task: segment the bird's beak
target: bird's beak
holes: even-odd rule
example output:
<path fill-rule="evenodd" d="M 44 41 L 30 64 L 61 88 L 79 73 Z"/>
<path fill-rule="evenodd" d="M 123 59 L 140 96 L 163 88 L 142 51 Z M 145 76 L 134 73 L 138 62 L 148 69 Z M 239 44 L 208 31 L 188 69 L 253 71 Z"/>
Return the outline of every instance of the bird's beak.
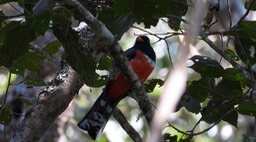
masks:
<path fill-rule="evenodd" d="M 144 40 L 139 36 L 138 38 L 137 36 L 136 42 L 144 42 Z"/>

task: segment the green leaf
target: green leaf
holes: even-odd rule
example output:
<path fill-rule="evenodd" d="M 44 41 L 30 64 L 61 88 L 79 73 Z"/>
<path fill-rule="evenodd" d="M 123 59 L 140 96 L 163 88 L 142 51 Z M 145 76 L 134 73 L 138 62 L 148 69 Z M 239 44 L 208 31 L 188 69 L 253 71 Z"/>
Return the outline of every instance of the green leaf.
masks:
<path fill-rule="evenodd" d="M 256 45 L 255 40 L 252 38 L 247 38 L 235 36 L 235 46 L 236 52 L 239 57 L 244 63 L 249 64 L 247 63 L 251 64 L 255 64 L 256 62 L 256 54 L 251 49 L 253 46 L 255 49 Z"/>
<path fill-rule="evenodd" d="M 231 80 L 236 81 L 245 81 L 245 78 L 244 77 L 237 69 L 233 68 L 226 68 L 223 74 L 223 79 Z"/>
<path fill-rule="evenodd" d="M 61 47 L 61 44 L 59 40 L 54 40 L 56 41 L 53 41 L 47 44 L 45 48 L 43 50 L 48 53 L 48 54 L 52 56 L 58 52 L 60 47 Z"/>
<path fill-rule="evenodd" d="M 166 10 L 168 11 L 166 16 L 164 16 L 168 18 L 168 23 L 169 27 L 173 29 L 173 30 L 177 30 L 180 29 L 180 25 L 182 21 L 182 16 L 183 16 L 187 13 L 188 7 L 187 0 L 181 0 L 177 1 L 169 1 L 171 2 L 169 6 L 171 6 Z"/>
<path fill-rule="evenodd" d="M 41 73 L 41 69 L 39 65 L 39 64 L 44 58 L 41 54 L 34 52 L 28 52 L 26 53 L 22 56 L 17 59 L 13 64 L 12 69 L 12 73 L 18 74 L 23 76 L 24 74 L 24 70 L 27 69 L 34 73 L 38 75 Z"/>
<path fill-rule="evenodd" d="M 247 10 L 252 3 L 249 1 L 245 1 L 244 6 Z M 256 4 L 254 2 L 253 5 L 250 10 L 256 10 Z"/>
<path fill-rule="evenodd" d="M 58 11 L 61 17 L 64 18 L 66 19 L 64 20 L 68 20 L 66 21 L 70 20 L 70 19 L 73 15 L 73 13 L 69 10 L 65 8 L 62 9 Z"/>
<path fill-rule="evenodd" d="M 238 120 L 238 115 L 237 111 L 233 111 L 229 112 L 224 118 L 223 116 L 223 121 L 225 121 L 234 126 L 237 128 Z"/>
<path fill-rule="evenodd" d="M 41 35 L 43 36 L 48 29 L 49 29 L 50 23 L 50 18 L 51 18 L 49 14 L 46 14 L 48 15 L 38 17 L 33 19 L 33 23 L 30 25 L 34 27 L 33 28 L 36 34 Z"/>
<path fill-rule="evenodd" d="M 112 61 L 110 57 L 106 56 L 103 56 L 100 60 L 97 66 L 97 69 L 102 70 L 108 70 L 110 66 L 111 62 Z"/>
<path fill-rule="evenodd" d="M 228 48 L 225 52 L 228 56 L 236 61 L 240 60 L 239 59 L 239 58 L 233 50 L 229 49 Z"/>
<path fill-rule="evenodd" d="M 243 102 L 239 104 L 238 108 L 238 112 L 241 114 L 252 116 L 256 116 L 256 103 L 250 102 Z"/>
<path fill-rule="evenodd" d="M 115 14 L 116 17 L 120 15 L 123 15 L 129 13 L 131 9 L 132 10 L 134 7 L 134 0 L 115 0 L 113 8 L 114 8 Z"/>
<path fill-rule="evenodd" d="M 237 127 L 237 121 L 238 117 L 237 113 L 234 109 L 234 105 L 236 105 L 238 101 L 239 100 L 231 100 L 229 101 L 210 101 L 206 107 L 201 111 L 202 119 L 203 120 L 208 123 L 210 124 L 213 123 L 217 123 L 221 120 L 225 121 L 231 124 L 236 127 Z"/>
<path fill-rule="evenodd" d="M 182 2 L 178 1 L 162 0 L 156 0 L 158 1 L 152 0 L 143 1 L 129 0 L 115 0 L 113 8 L 114 6 L 115 17 L 117 17 L 121 15 L 132 14 L 133 18 L 137 23 L 141 23 L 143 22 L 146 28 L 149 28 L 152 24 L 152 26 L 156 26 L 159 17 L 169 17 L 169 22 L 171 22 L 175 23 L 174 27 L 173 25 L 169 26 L 172 28 L 175 27 L 177 30 L 181 22 L 181 16 L 183 16 L 186 14 L 188 7 L 187 2 L 186 0 L 182 0 Z"/>
<path fill-rule="evenodd" d="M 217 61 L 205 56 L 196 55 L 191 58 L 190 59 L 195 63 L 191 66 L 190 66 L 192 69 L 201 74 L 201 76 L 204 76 L 216 78 L 222 76 L 222 74 L 224 71 L 224 69 Z"/>
<path fill-rule="evenodd" d="M 9 68 L 12 64 L 15 61 L 20 57 L 27 52 L 30 46 L 29 44 L 35 37 L 34 32 L 28 26 L 20 24 L 21 25 L 15 25 L 18 27 L 11 27 L 7 26 L 6 32 L 6 36 L 3 44 L 0 49 L 0 55 L 1 59 L 0 61 L 0 65 L 3 65 Z M 11 24 L 10 26 L 12 26 Z"/>
<path fill-rule="evenodd" d="M 244 21 L 240 23 L 237 29 L 238 29 L 237 32 L 237 34 L 240 36 L 238 37 L 249 38 L 254 38 L 255 40 L 256 36 L 256 28 L 255 30 L 256 22 L 254 21 Z"/>
<path fill-rule="evenodd" d="M 157 84 L 158 85 L 161 87 L 164 83 L 164 81 L 160 79 L 150 79 L 152 80 L 148 80 L 144 85 L 145 85 L 145 91 L 148 93 L 153 92 L 153 91 Z"/>
<path fill-rule="evenodd" d="M 189 82 L 188 87 L 187 85 L 187 89 L 185 93 L 186 94 L 200 101 L 201 102 L 203 102 L 207 97 L 212 96 L 213 96 L 214 93 L 215 81 L 213 78 L 202 78 L 202 79 L 195 81 Z"/>
<path fill-rule="evenodd" d="M 243 93 L 243 85 L 240 81 L 236 81 L 224 79 L 223 79 L 216 85 L 215 89 L 215 93 L 216 92 L 212 99 L 217 100 L 227 99 L 232 98 L 242 97 Z"/>
<path fill-rule="evenodd" d="M 11 109 L 10 107 L 6 107 L 0 106 L 0 123 L 4 125 L 6 125 L 10 124 L 11 120 L 12 120 L 12 116 Z"/>

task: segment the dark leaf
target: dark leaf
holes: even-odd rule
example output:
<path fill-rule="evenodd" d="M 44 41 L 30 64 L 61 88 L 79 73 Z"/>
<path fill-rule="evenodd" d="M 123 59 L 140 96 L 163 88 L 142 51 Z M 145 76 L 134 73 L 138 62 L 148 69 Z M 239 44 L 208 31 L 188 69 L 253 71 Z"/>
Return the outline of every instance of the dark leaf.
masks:
<path fill-rule="evenodd" d="M 32 22 L 31 27 L 32 25 L 34 30 L 37 35 L 42 35 L 42 37 L 49 28 L 50 24 L 50 18 L 51 18 L 49 14 L 46 14 L 48 15 L 38 17 L 38 18 L 33 19 L 33 24 Z"/>
<path fill-rule="evenodd" d="M 113 26 L 110 27 L 111 32 L 114 34 L 117 40 L 120 40 L 123 34 L 128 31 L 131 26 L 135 21 L 133 17 L 130 13 L 126 14 L 125 14 L 118 16 L 113 25 Z"/>
<path fill-rule="evenodd" d="M 251 3 L 251 1 L 246 1 L 244 5 L 246 9 L 248 9 Z M 251 9 L 249 10 L 256 10 L 256 4 L 254 2 L 253 5 Z"/>
<path fill-rule="evenodd" d="M 203 120 L 208 123 L 210 124 L 213 123 L 217 123 L 221 120 L 225 121 L 231 124 L 236 127 L 237 127 L 237 121 L 238 117 L 237 113 L 234 109 L 234 104 L 235 106 L 238 102 L 238 100 L 234 99 L 235 100 L 223 101 L 210 101 L 206 107 L 201 111 L 202 119 Z"/>
<path fill-rule="evenodd" d="M 243 135 L 243 142 L 255 142 L 256 141 L 256 137 Z"/>
<path fill-rule="evenodd" d="M 23 75 L 24 75 L 24 70 L 27 69 L 34 73 L 38 75 L 40 75 L 41 71 L 39 64 L 44 58 L 41 54 L 34 52 L 28 52 L 26 53 L 22 56 L 17 59 L 13 64 L 12 68 L 12 72 L 16 74 Z"/>
<path fill-rule="evenodd" d="M 168 133 L 164 133 L 166 134 L 163 134 L 164 142 L 177 142 L 177 137 L 178 139 L 177 135 L 172 136 L 172 135 Z"/>
<path fill-rule="evenodd" d="M 163 17 L 169 17 L 169 22 L 175 24 L 174 26 L 170 24 L 169 24 L 171 28 L 175 29 L 179 29 L 178 28 L 181 22 L 181 16 L 184 16 L 186 13 L 188 8 L 186 0 L 178 1 L 163 0 L 159 0 L 155 1 L 155 0 L 140 1 L 132 0 L 134 1 L 128 0 L 124 0 L 126 1 L 120 0 L 116 0 L 114 4 L 115 17 L 122 15 L 132 14 L 133 18 L 137 23 L 142 23 L 142 21 L 147 29 L 151 26 L 156 26 L 157 22 L 158 22 L 158 18 Z M 176 15 L 174 16 L 169 16 L 171 15 Z"/>
<path fill-rule="evenodd" d="M 182 139 L 181 139 L 177 142 L 191 142 L 191 140 L 188 136 L 188 138 Z"/>
<path fill-rule="evenodd" d="M 229 68 L 225 69 L 225 70 L 223 74 L 223 79 L 231 80 L 236 81 L 245 81 L 245 78 L 244 77 L 237 69 L 233 68 Z"/>
<path fill-rule="evenodd" d="M 120 15 L 124 15 L 130 12 L 130 10 L 134 9 L 134 0 L 115 0 L 113 8 L 114 8 L 115 14 L 116 17 Z"/>
<path fill-rule="evenodd" d="M 0 5 L 7 3 L 14 2 L 18 2 L 18 0 L 1 0 L 0 3 Z"/>
<path fill-rule="evenodd" d="M 239 104 L 238 108 L 238 112 L 241 114 L 252 116 L 256 116 L 256 103 L 250 102 L 243 102 Z"/>
<path fill-rule="evenodd" d="M 12 116 L 11 109 L 10 107 L 6 107 L 0 106 L 0 123 L 4 125 L 6 125 L 10 124 L 11 120 L 12 120 Z"/>
<path fill-rule="evenodd" d="M 244 21 L 240 23 L 237 31 L 238 36 L 244 38 L 252 38 L 256 39 L 256 28 L 255 30 L 256 22 L 254 21 Z"/>
<path fill-rule="evenodd" d="M 224 69 L 217 61 L 205 56 L 196 55 L 191 58 L 190 59 L 195 63 L 191 66 L 190 66 L 192 69 L 201 74 L 201 76 L 206 76 L 216 78 L 222 76 L 222 74 L 224 71 Z"/>
<path fill-rule="evenodd" d="M 28 51 L 30 45 L 29 44 L 35 37 L 34 33 L 29 26 L 23 25 L 22 24 L 18 25 L 14 24 L 17 26 L 12 28 L 13 24 L 9 25 L 11 26 L 8 25 L 5 30 L 6 34 L 5 40 L 3 44 L 0 49 L 0 55 L 1 59 L 0 61 L 0 65 L 3 65 L 7 67 L 10 67 L 14 61 L 15 61 L 24 54 Z"/>
<path fill-rule="evenodd" d="M 171 2 L 170 7 L 170 11 L 168 11 L 168 15 L 165 16 L 168 18 L 168 25 L 174 30 L 178 30 L 182 21 L 182 16 L 183 16 L 187 13 L 188 7 L 187 0 L 181 0 L 179 1 L 169 1 Z"/>
<path fill-rule="evenodd" d="M 187 89 L 185 93 L 186 94 L 197 100 L 201 102 L 203 102 L 207 97 L 215 95 L 212 93 L 216 93 L 214 91 L 215 84 L 215 80 L 212 78 L 202 78 L 202 79 L 190 82 L 188 85 Z"/>
<path fill-rule="evenodd" d="M 79 37 L 77 32 L 70 28 L 70 21 L 65 21 L 67 20 L 59 15 L 55 15 L 54 20 L 54 24 L 53 28 L 55 36 L 57 37 L 62 44 L 65 50 L 64 54 L 63 59 L 67 61 L 70 66 L 75 70 L 82 75 L 84 80 L 85 84 L 91 87 L 98 87 L 102 86 L 105 82 L 105 77 L 100 77 L 96 72 L 96 64 L 91 55 L 88 51 L 83 48 L 78 42 Z"/>
<path fill-rule="evenodd" d="M 238 119 L 238 115 L 237 111 L 233 111 L 229 112 L 224 118 L 223 116 L 223 121 L 225 121 L 237 128 Z"/>
<path fill-rule="evenodd" d="M 255 64 L 256 62 L 256 56 L 255 52 L 250 49 L 253 47 L 255 48 L 255 43 L 254 39 L 250 38 L 246 38 L 235 36 L 235 46 L 236 52 L 240 59 L 245 63 Z"/>
<path fill-rule="evenodd" d="M 164 83 L 164 81 L 160 79 L 150 79 L 152 80 L 148 80 L 145 84 L 145 91 L 148 93 L 153 92 L 153 91 L 157 84 L 158 85 L 161 87 Z"/>
<path fill-rule="evenodd" d="M 216 92 L 212 99 L 217 100 L 229 99 L 230 98 L 242 97 L 243 93 L 243 87 L 244 87 L 242 83 L 240 81 L 236 81 L 224 79 L 223 79 L 216 85 L 215 89 L 215 93 Z"/>
<path fill-rule="evenodd" d="M 178 107 L 180 105 L 182 107 L 184 107 L 189 111 L 193 113 L 198 114 L 201 110 L 200 100 L 199 102 L 198 100 L 193 98 L 189 95 L 184 94 L 180 100 Z"/>

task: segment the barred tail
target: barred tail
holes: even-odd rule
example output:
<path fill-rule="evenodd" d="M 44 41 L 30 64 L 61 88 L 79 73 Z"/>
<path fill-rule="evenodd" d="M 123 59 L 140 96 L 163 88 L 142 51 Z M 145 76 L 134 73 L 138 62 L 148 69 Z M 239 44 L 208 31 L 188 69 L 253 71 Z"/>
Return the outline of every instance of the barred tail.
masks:
<path fill-rule="evenodd" d="M 103 130 L 112 113 L 116 106 L 119 101 L 119 100 L 110 103 L 105 100 L 104 99 L 104 95 L 102 94 L 96 101 L 90 110 L 85 116 L 78 124 L 78 128 L 79 127 L 84 130 L 87 131 L 91 138 L 95 140 L 99 132 Z"/>

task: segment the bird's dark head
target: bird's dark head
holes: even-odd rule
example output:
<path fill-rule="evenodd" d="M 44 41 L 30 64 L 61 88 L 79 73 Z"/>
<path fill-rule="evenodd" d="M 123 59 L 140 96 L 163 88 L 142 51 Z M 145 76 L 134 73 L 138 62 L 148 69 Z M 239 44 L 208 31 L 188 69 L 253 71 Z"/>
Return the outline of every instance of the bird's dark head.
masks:
<path fill-rule="evenodd" d="M 143 43 L 149 45 L 150 45 L 150 41 L 148 37 L 146 36 L 138 36 L 135 43 Z"/>
<path fill-rule="evenodd" d="M 156 57 L 155 53 L 152 47 L 151 47 L 149 38 L 146 36 L 138 36 L 135 42 L 134 48 L 135 48 L 141 51 L 149 57 L 154 61 L 155 61 Z"/>

